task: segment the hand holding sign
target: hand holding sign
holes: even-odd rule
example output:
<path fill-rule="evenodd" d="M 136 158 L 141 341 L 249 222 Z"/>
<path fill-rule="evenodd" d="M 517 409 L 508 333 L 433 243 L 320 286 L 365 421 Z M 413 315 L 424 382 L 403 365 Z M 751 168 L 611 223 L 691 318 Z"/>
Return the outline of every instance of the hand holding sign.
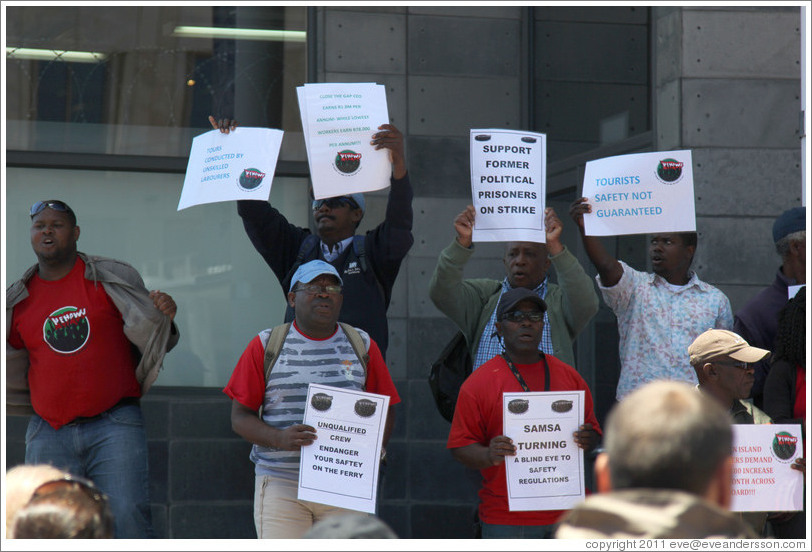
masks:
<path fill-rule="evenodd" d="M 691 151 L 687 150 L 636 154 L 610 157 L 586 163 L 583 185 L 583 194 L 592 205 L 592 209 L 579 212 L 583 217 L 585 234 L 589 236 L 612 236 L 629 234 L 691 232 L 696 230 Z"/>

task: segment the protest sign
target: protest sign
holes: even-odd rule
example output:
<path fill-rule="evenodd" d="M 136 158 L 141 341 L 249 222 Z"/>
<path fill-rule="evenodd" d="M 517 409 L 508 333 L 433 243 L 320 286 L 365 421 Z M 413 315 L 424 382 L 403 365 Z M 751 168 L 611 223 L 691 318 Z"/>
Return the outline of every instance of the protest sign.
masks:
<path fill-rule="evenodd" d="M 314 83 L 296 87 L 314 195 L 318 199 L 383 189 L 390 185 L 391 166 L 388 149 L 375 150 L 370 143 L 379 126 L 389 122 L 384 86 L 372 83 Z"/>
<path fill-rule="evenodd" d="M 732 426 L 734 431 L 733 454 L 733 497 L 731 507 L 731 511 L 769 511 L 796 511 L 803 509 L 803 474 L 789 467 L 796 458 L 803 456 L 803 447 L 801 426 L 796 424 L 772 424 L 750 425 L 736 424 Z"/>
<path fill-rule="evenodd" d="M 512 439 L 517 449 L 516 456 L 505 457 L 509 511 L 548 510 L 568 509 L 585 499 L 583 450 L 576 445 L 573 435 L 583 423 L 584 411 L 584 390 L 567 392 L 503 393 L 504 434 Z"/>
<path fill-rule="evenodd" d="M 312 445 L 301 448 L 301 453 L 298 498 L 338 507 L 374 513 L 383 436 L 390 397 L 370 393 L 315 384 L 310 384 L 308 389 L 307 404 L 303 423 L 316 428 L 317 439 Z"/>
<path fill-rule="evenodd" d="M 587 198 L 592 207 L 592 213 L 584 214 L 585 234 L 592 236 L 612 236 L 630 234 L 653 233 L 691 232 L 696 230 L 694 192 L 691 150 L 656 152 L 618 156 L 587 162 L 585 170 L 582 195 Z"/>
<path fill-rule="evenodd" d="M 243 199 L 268 200 L 284 131 L 276 129 L 240 127 L 226 134 L 214 129 L 198 136 L 193 141 L 177 211 L 194 205 Z"/>
<path fill-rule="evenodd" d="M 470 152 L 472 199 L 476 214 L 472 235 L 473 242 L 502 241 L 527 241 L 546 243 L 544 216 L 546 188 L 546 135 L 538 133 L 499 129 L 470 129 Z"/>

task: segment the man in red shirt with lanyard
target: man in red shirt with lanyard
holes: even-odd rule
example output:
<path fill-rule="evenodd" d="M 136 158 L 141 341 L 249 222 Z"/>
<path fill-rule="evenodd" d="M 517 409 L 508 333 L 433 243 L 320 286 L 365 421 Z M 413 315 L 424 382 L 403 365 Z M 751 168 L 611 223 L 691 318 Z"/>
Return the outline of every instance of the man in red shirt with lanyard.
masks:
<path fill-rule="evenodd" d="M 115 520 L 115 533 L 117 538 L 144 538 L 153 537 L 150 512 L 147 445 L 139 399 L 156 379 L 166 352 L 176 345 L 179 336 L 173 321 L 177 308 L 170 295 L 158 291 L 148 292 L 135 268 L 121 261 L 85 255 L 76 250 L 80 232 L 73 210 L 60 200 L 37 201 L 31 208 L 31 244 L 39 262 L 7 289 L 7 411 L 11 414 L 32 414 L 26 434 L 26 464 L 50 464 L 91 480 L 109 497 Z"/>
<path fill-rule="evenodd" d="M 505 351 L 484 364 L 470 376 L 461 387 L 447 444 L 455 459 L 467 467 L 480 470 L 483 477 L 483 486 L 479 493 L 480 498 L 479 513 L 483 538 L 551 538 L 557 521 L 564 511 L 556 510 L 532 511 L 509 511 L 504 457 L 516 455 L 514 441 L 503 434 L 502 394 L 506 392 L 584 390 L 585 422 L 573 436 L 577 446 L 588 452 L 596 447 L 600 437 L 600 427 L 594 414 L 591 393 L 585 381 L 573 368 L 557 359 L 538 350 L 542 333 L 545 302 L 531 290 L 515 287 L 503 294 L 497 313 L 496 331 L 503 341 Z"/>

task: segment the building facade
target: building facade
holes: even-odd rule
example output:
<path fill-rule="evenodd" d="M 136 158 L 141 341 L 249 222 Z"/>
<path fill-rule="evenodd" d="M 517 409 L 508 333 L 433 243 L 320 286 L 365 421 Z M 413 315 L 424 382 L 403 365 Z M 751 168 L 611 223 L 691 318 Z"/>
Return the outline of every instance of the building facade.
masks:
<path fill-rule="evenodd" d="M 565 222 L 564 241 L 594 276 L 567 211 L 580 190 L 586 161 L 626 153 L 691 149 L 693 154 L 699 244 L 694 269 L 729 295 L 734 311 L 772 278 L 779 263 L 769 232 L 775 215 L 802 202 L 801 19 L 799 7 L 430 7 L 426 6 L 290 7 L 63 7 L 7 6 L 5 221 L 6 284 L 35 261 L 28 242 L 28 207 L 37 199 L 62 198 L 76 210 L 82 230 L 80 250 L 128 260 L 141 272 L 149 288 L 169 292 L 177 301 L 181 340 L 143 404 L 148 427 L 154 517 L 159 535 L 168 538 L 253 538 L 253 466 L 248 459 L 249 445 L 230 430 L 230 402 L 221 391 L 244 347 L 257 332 L 283 320 L 283 294 L 271 272 L 248 241 L 233 203 L 209 204 L 176 211 L 192 137 L 210 129 L 206 116 L 233 117 L 243 126 L 282 128 L 286 132 L 270 199 L 294 224 L 309 225 L 308 171 L 295 88 L 306 82 L 375 82 L 386 85 L 390 121 L 405 133 L 408 166 L 415 192 L 414 245 L 402 267 L 391 301 L 388 364 L 402 399 L 379 496 L 379 514 L 403 538 L 470 538 L 476 499 L 476 476 L 453 461 L 445 446 L 449 425 L 435 410 L 427 382 L 428 368 L 456 329 L 428 300 L 428 285 L 438 254 L 453 239 L 453 219 L 470 201 L 469 128 L 510 128 L 544 132 L 548 140 L 547 201 Z M 576 344 L 577 368 L 591 385 L 600 422 L 613 402 L 618 373 L 616 322 L 604 304 Z M 500 244 L 479 244 L 466 277 L 503 277 Z M 638 269 L 648 269 L 644 236 L 625 236 L 605 240 L 609 249 Z M 7 468 L 23 461 L 26 419 L 8 417 L 6 440 Z M 362 231 L 383 219 L 385 191 L 369 194 Z M 236 38 L 222 29 L 285 31 Z"/>

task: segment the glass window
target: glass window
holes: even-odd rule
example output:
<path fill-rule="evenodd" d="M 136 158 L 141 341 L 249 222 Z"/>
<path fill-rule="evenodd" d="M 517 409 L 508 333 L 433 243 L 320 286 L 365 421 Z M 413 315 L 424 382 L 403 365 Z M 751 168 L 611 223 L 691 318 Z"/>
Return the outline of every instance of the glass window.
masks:
<path fill-rule="evenodd" d="M 8 150 L 187 157 L 193 137 L 209 127 L 208 115 L 235 117 L 244 126 L 280 128 L 286 131 L 280 160 L 303 161 L 305 156 L 295 87 L 306 81 L 306 7 L 168 6 L 13 6 L 6 9 L 6 48 L 7 146 Z"/>
<path fill-rule="evenodd" d="M 536 7 L 533 12 L 535 17 L 534 38 L 534 129 L 548 134 L 548 161 L 554 162 L 639 135 L 651 130 L 650 48 L 649 43 L 650 9 L 645 7 Z"/>
<path fill-rule="evenodd" d="M 78 248 L 85 253 L 116 258 L 132 264 L 141 274 L 148 289 L 159 289 L 170 294 L 178 305 L 176 320 L 181 333 L 179 344 L 168 355 L 155 385 L 224 387 L 238 359 L 251 339 L 262 330 L 282 322 L 285 306 L 284 294 L 273 273 L 251 244 L 244 230 L 234 202 L 207 204 L 176 211 L 184 176 L 174 174 L 18 168 L 8 168 L 6 178 L 6 282 L 11 284 L 36 260 L 29 241 L 30 219 L 27 212 L 34 202 L 45 199 L 62 199 L 75 210 L 81 231 Z M 292 224 L 308 227 L 308 183 L 306 179 L 275 177 L 270 202 L 287 216 Z"/>

